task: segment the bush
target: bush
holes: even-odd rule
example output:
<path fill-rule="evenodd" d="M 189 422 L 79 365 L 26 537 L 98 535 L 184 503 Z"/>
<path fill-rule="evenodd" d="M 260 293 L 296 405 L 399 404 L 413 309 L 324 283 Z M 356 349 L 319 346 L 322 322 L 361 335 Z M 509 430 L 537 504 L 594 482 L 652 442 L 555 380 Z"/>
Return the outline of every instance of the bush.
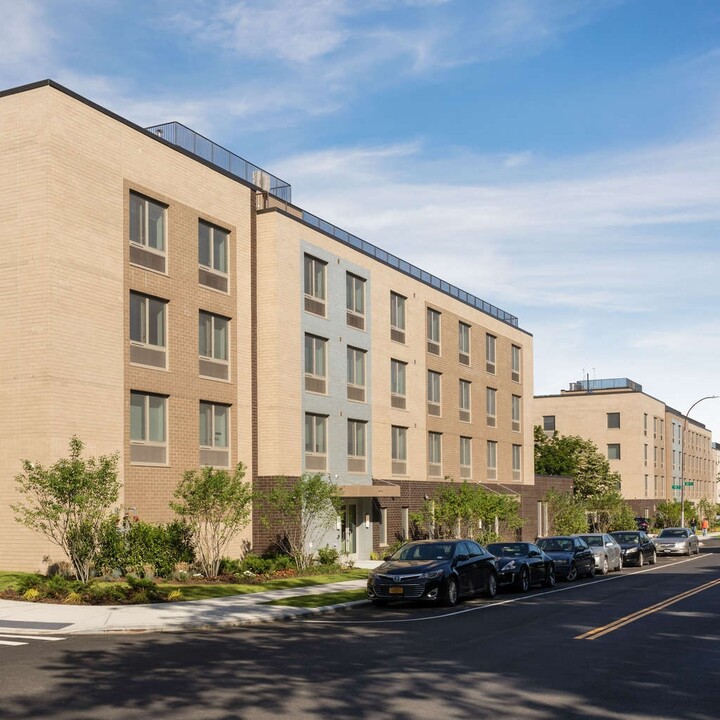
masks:
<path fill-rule="evenodd" d="M 319 564 L 324 566 L 335 565 L 337 564 L 339 557 L 339 553 L 337 549 L 326 545 L 325 547 L 318 549 L 318 558 Z"/>

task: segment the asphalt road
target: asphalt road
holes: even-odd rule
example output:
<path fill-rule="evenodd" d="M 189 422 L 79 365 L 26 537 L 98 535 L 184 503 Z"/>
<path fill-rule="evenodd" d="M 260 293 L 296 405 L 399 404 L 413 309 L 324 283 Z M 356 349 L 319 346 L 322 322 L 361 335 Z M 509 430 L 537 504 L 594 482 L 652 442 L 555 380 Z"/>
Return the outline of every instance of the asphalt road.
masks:
<path fill-rule="evenodd" d="M 75 637 L 53 642 L 38 640 L 21 647 L 0 647 L 0 718 L 98 720 L 149 718 L 189 719 L 390 718 L 399 720 L 472 718 L 632 720 L 705 720 L 719 716 L 720 700 L 720 544 L 713 540 L 698 558 L 660 560 L 657 566 L 559 585 L 552 590 L 534 590 L 525 595 L 501 593 L 495 601 L 473 600 L 450 610 L 424 606 L 398 605 L 380 609 L 362 605 L 321 619 L 200 633 Z"/>

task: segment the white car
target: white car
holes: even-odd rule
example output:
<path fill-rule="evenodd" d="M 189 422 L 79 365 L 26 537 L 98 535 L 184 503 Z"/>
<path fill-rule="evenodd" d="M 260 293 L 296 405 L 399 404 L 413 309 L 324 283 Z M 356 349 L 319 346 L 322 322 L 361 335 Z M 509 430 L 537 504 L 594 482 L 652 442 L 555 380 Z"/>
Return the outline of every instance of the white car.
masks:
<path fill-rule="evenodd" d="M 623 558 L 622 549 L 617 540 L 607 533 L 590 533 L 577 535 L 587 543 L 592 551 L 595 559 L 596 571 L 603 576 L 612 570 L 617 571 L 621 570 L 623 565 Z"/>
<path fill-rule="evenodd" d="M 664 528 L 654 540 L 659 555 L 685 555 L 689 556 L 694 553 L 699 553 L 699 541 L 697 535 L 689 528 Z"/>

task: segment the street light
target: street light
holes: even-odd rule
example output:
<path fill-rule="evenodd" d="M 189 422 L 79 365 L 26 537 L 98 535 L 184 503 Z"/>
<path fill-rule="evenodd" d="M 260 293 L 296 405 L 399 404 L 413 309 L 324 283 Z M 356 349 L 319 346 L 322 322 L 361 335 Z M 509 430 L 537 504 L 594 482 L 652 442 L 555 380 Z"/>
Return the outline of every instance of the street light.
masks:
<path fill-rule="evenodd" d="M 685 509 L 684 505 L 685 493 L 685 485 L 684 474 L 685 458 L 687 447 L 687 440 L 686 436 L 687 428 L 687 421 L 690 413 L 696 405 L 705 400 L 712 399 L 716 399 L 720 396 L 704 396 L 691 405 L 684 417 L 683 422 L 683 443 L 681 461 L 681 473 L 680 477 L 681 493 L 680 499 L 681 507 L 681 527 L 685 527 Z"/>

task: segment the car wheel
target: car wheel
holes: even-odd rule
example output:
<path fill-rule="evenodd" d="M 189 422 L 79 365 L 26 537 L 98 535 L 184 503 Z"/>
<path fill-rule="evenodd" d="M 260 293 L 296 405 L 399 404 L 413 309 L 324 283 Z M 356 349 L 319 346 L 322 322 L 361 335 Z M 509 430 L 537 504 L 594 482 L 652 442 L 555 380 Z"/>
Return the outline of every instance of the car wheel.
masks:
<path fill-rule="evenodd" d="M 690 557 L 692 553 L 692 548 L 690 544 L 688 544 L 687 556 Z"/>
<path fill-rule="evenodd" d="M 453 577 L 449 577 L 446 583 L 445 590 L 443 597 L 443 604 L 446 606 L 453 606 L 457 604 L 458 598 L 458 587 L 457 580 Z"/>
<path fill-rule="evenodd" d="M 530 586 L 530 580 L 529 573 L 527 568 L 522 568 L 517 582 L 519 591 L 524 593 L 528 591 Z"/>
<path fill-rule="evenodd" d="M 568 582 L 572 582 L 576 580 L 578 576 L 576 564 L 572 563 L 571 564 L 567 574 L 566 579 Z"/>
<path fill-rule="evenodd" d="M 484 596 L 489 599 L 495 598 L 497 591 L 497 578 L 494 572 L 491 572 L 488 576 L 486 589 L 484 593 Z"/>
<path fill-rule="evenodd" d="M 596 573 L 596 569 L 595 564 L 593 558 L 593 561 L 587 573 L 586 572 L 586 577 L 590 578 L 594 577 Z"/>
<path fill-rule="evenodd" d="M 554 568 L 549 568 L 546 574 L 546 577 L 542 585 L 546 588 L 551 588 L 555 586 L 556 582 L 556 577 L 555 573 Z"/>
<path fill-rule="evenodd" d="M 623 559 L 621 554 L 618 558 L 617 566 L 616 566 L 615 570 L 619 572 L 620 571 L 622 570 L 623 566 Z"/>
<path fill-rule="evenodd" d="M 650 561 L 649 561 L 651 565 L 655 565 L 657 561 L 657 552 L 654 550 L 651 557 Z"/>
<path fill-rule="evenodd" d="M 644 554 L 641 550 L 639 553 L 639 557 L 637 563 L 638 567 L 643 567 L 644 563 Z"/>
<path fill-rule="evenodd" d="M 607 557 L 605 556 L 602 561 L 600 569 L 600 574 L 604 576 L 608 574 L 609 572 L 609 565 Z"/>

